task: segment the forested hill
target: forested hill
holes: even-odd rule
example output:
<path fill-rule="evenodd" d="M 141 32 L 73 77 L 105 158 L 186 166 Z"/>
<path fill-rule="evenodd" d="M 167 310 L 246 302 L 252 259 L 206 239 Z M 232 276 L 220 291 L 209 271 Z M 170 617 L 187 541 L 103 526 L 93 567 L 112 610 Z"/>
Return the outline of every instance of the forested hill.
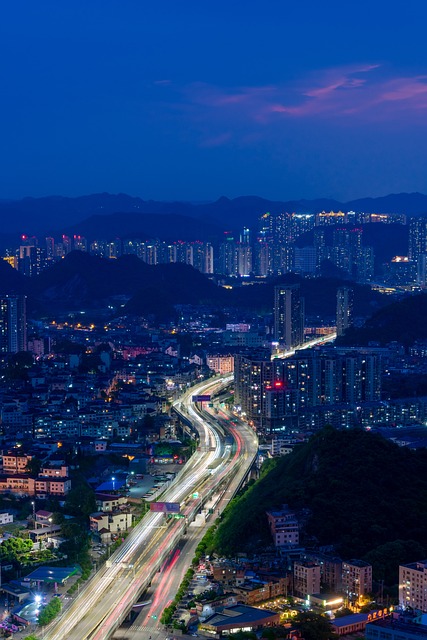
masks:
<path fill-rule="evenodd" d="M 343 557 L 361 557 L 382 545 L 398 540 L 419 542 L 415 547 L 423 555 L 427 539 L 427 450 L 415 452 L 400 447 L 378 435 L 358 430 L 336 431 L 328 426 L 291 454 L 267 463 L 268 472 L 264 471 L 262 478 L 232 503 L 223 516 L 216 538 L 217 551 L 229 555 L 241 550 L 254 551 L 260 544 L 271 543 L 265 511 L 287 502 L 291 508 L 310 510 L 302 540 L 313 542 L 314 536 L 320 544 L 334 544 Z M 406 550 L 415 548 L 413 542 L 406 544 Z M 403 561 L 417 560 L 417 557 L 404 557 Z"/>
<path fill-rule="evenodd" d="M 372 341 L 386 344 L 394 339 L 409 347 L 416 340 L 427 340 L 427 324 L 425 320 L 427 311 L 427 293 L 420 293 L 383 307 L 375 313 L 359 328 L 355 327 L 351 329 L 341 338 L 336 342 L 346 345 L 360 345 L 367 344 Z"/>

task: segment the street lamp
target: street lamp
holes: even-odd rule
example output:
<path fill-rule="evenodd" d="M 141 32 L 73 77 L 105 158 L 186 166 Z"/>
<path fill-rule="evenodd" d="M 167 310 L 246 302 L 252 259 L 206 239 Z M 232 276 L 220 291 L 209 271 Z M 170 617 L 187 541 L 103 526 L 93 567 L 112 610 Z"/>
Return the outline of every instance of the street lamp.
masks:
<path fill-rule="evenodd" d="M 113 475 L 112 479 L 113 485 L 113 492 L 115 489 L 115 478 Z"/>
<path fill-rule="evenodd" d="M 31 502 L 33 514 L 33 521 L 35 527 L 35 501 L 33 501 Z"/>

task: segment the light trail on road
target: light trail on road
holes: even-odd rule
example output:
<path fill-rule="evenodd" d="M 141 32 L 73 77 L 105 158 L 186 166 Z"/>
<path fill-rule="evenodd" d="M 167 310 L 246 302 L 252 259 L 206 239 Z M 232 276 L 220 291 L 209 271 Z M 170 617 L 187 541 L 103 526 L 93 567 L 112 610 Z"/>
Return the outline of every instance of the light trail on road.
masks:
<path fill-rule="evenodd" d="M 45 636 L 46 640 L 83 640 L 89 637 L 93 640 L 104 640 L 130 607 L 138 594 L 147 584 L 148 577 L 157 571 L 157 567 L 183 534 L 183 521 L 168 522 L 162 530 L 163 514 L 149 512 L 135 528 L 121 546 L 112 556 L 107 566 L 99 571 L 67 610 L 46 631 Z M 226 380 L 209 381 L 189 391 L 184 399 L 199 432 L 201 451 L 196 452 L 164 493 L 164 501 L 185 503 L 196 489 L 203 487 L 206 497 L 221 482 L 230 477 L 230 467 L 240 467 L 242 461 L 235 456 L 231 461 L 225 453 L 222 441 L 214 426 L 204 421 L 190 405 L 190 395 L 196 392 L 201 393 L 205 390 L 219 388 L 233 379 L 229 376 Z M 199 500 L 189 500 L 182 513 L 189 518 L 193 518 L 203 501 Z M 209 469 L 220 459 L 220 467 Z"/>

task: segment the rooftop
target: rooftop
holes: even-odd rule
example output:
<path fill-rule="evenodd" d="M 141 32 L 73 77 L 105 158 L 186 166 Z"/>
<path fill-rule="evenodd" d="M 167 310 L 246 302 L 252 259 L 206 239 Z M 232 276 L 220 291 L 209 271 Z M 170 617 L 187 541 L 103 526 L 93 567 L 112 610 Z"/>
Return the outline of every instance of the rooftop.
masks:
<path fill-rule="evenodd" d="M 227 608 L 220 612 L 217 612 L 208 618 L 203 624 L 217 627 L 232 623 L 233 621 L 240 625 L 243 624 L 257 623 L 264 620 L 267 622 L 269 618 L 279 615 L 275 612 L 239 604 Z"/>
<path fill-rule="evenodd" d="M 349 625 L 358 623 L 363 622 L 367 622 L 368 617 L 368 613 L 359 613 L 357 614 L 352 614 L 334 619 L 332 623 L 334 627 L 340 628 L 345 627 Z"/>
<path fill-rule="evenodd" d="M 64 567 L 55 567 L 43 566 L 36 569 L 25 577 L 25 581 L 36 581 L 50 583 L 58 582 L 59 583 L 65 582 L 67 579 L 79 572 L 78 566 Z"/>
<path fill-rule="evenodd" d="M 427 626 L 422 624 L 415 623 L 404 619 L 389 616 L 377 619 L 369 622 L 367 625 L 391 629 L 398 631 L 404 631 L 409 632 L 413 636 L 415 635 L 421 638 L 427 638 Z"/>

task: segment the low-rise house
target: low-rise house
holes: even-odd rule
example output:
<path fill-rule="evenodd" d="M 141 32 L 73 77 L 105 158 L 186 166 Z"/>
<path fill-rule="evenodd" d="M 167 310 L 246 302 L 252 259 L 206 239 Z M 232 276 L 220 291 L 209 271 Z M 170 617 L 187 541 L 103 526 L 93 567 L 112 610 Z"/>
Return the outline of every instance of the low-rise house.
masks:
<path fill-rule="evenodd" d="M 126 531 L 132 526 L 133 520 L 133 515 L 129 512 L 120 511 L 118 512 L 95 512 L 90 515 L 90 530 L 94 533 L 100 534 L 102 529 L 108 531 L 110 535 L 114 533 L 118 533 Z"/>
<path fill-rule="evenodd" d="M 40 495 L 40 497 L 49 495 L 64 496 L 71 490 L 71 479 L 64 477 L 48 477 L 40 476 L 33 478 L 27 475 L 17 475 L 0 476 L 0 493 L 11 493 L 23 496 L 29 496 Z"/>
<path fill-rule="evenodd" d="M 23 496 L 31 496 L 35 495 L 35 480 L 27 475 L 19 474 L 13 474 L 15 475 L 0 476 L 0 493 L 11 493 Z"/>
<path fill-rule="evenodd" d="M 267 516 L 270 529 L 276 547 L 292 545 L 299 545 L 299 522 L 294 512 L 289 509 L 287 505 L 283 505 L 281 509 L 272 510 L 267 512 Z"/>
<path fill-rule="evenodd" d="M 29 455 L 17 450 L 15 451 L 3 451 L 1 455 L 2 461 L 2 473 L 6 475 L 15 474 L 25 474 L 28 465 L 34 456 Z"/>
<path fill-rule="evenodd" d="M 0 525 L 4 525 L 8 524 L 13 523 L 13 514 L 9 514 L 11 513 L 4 511 L 6 512 L 0 512 Z"/>
<path fill-rule="evenodd" d="M 51 525 L 53 516 L 53 512 L 45 510 L 38 510 L 35 514 L 35 529 L 39 528 L 48 527 Z"/>
<path fill-rule="evenodd" d="M 100 512 L 111 512 L 122 507 L 128 503 L 127 498 L 123 495 L 96 493 L 95 497 L 97 506 Z"/>
<path fill-rule="evenodd" d="M 212 563 L 213 579 L 223 585 L 233 586 L 245 583 L 245 577 L 246 569 L 239 564 L 226 560 L 227 561 L 221 560 L 221 561 Z"/>
<path fill-rule="evenodd" d="M 253 605 L 280 596 L 287 596 L 290 591 L 290 580 L 286 577 L 275 580 L 267 581 L 249 581 L 237 586 L 232 587 L 234 593 L 236 594 L 238 601 L 248 605 Z"/>

